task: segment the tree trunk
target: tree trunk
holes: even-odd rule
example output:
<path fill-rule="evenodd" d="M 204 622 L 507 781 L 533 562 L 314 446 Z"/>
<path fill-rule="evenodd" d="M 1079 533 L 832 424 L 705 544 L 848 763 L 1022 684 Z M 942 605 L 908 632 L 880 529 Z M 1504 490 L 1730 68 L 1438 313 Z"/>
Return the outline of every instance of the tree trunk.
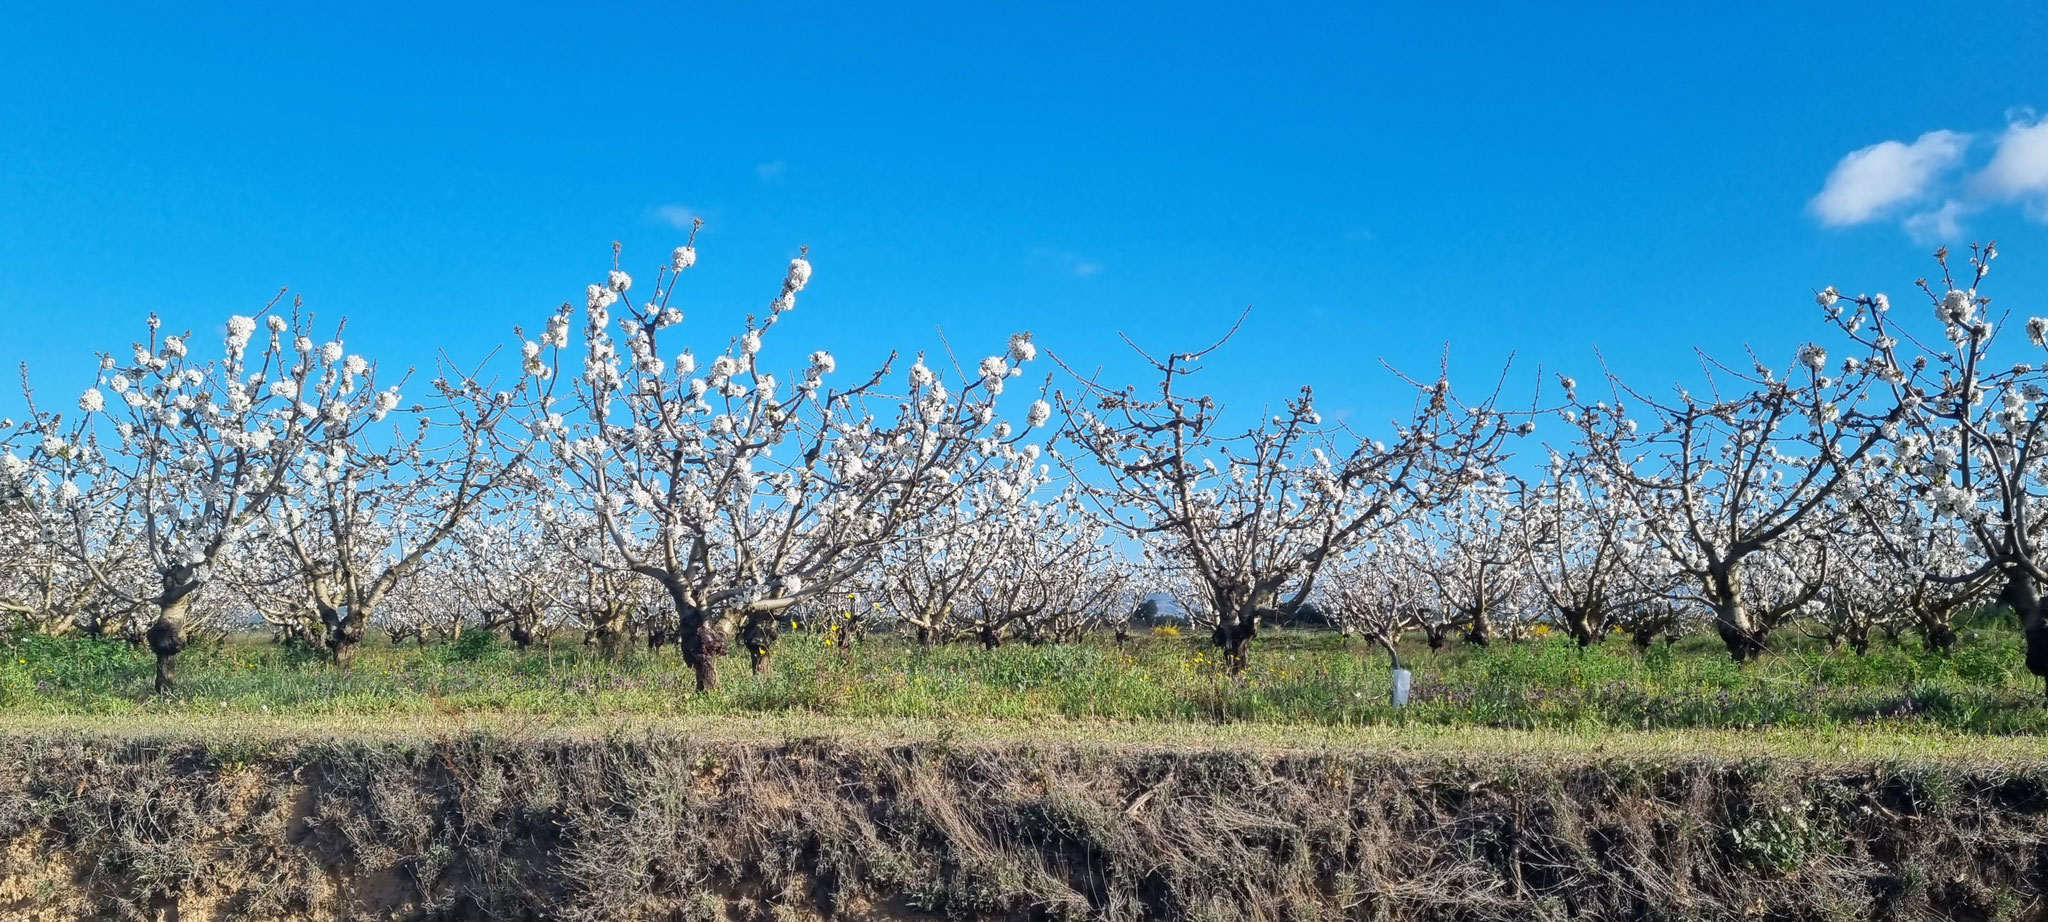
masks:
<path fill-rule="evenodd" d="M 935 635 L 934 631 L 928 626 L 920 625 L 916 627 L 916 640 L 920 648 L 929 649 L 934 645 Z"/>
<path fill-rule="evenodd" d="M 1922 642 L 1925 650 L 1946 655 L 1952 652 L 1958 637 L 1952 627 L 1944 620 L 1923 616 Z"/>
<path fill-rule="evenodd" d="M 752 672 L 756 675 L 766 674 L 774 646 L 779 637 L 777 615 L 773 613 L 750 612 L 741 632 L 741 639 L 749 653 Z"/>
<path fill-rule="evenodd" d="M 1492 636 L 1492 627 L 1487 606 L 1481 605 L 1472 610 L 1464 638 L 1467 642 L 1483 648 L 1489 646 Z"/>
<path fill-rule="evenodd" d="M 977 627 L 977 633 L 985 651 L 992 651 L 1000 647 L 1003 642 L 999 632 L 995 630 L 989 625 L 984 624 Z"/>
<path fill-rule="evenodd" d="M 537 638 L 535 631 L 530 628 L 522 617 L 515 616 L 507 631 L 507 635 L 519 652 L 525 653 Z"/>
<path fill-rule="evenodd" d="M 343 608 L 319 606 L 319 612 L 325 629 L 324 644 L 329 650 L 337 667 L 345 670 L 352 667 L 356 646 L 363 638 L 368 620 L 367 614 L 354 605 Z"/>
<path fill-rule="evenodd" d="M 1758 636 L 1753 622 L 1739 598 L 1715 604 L 1716 630 L 1734 662 L 1743 663 L 1758 657 L 1764 650 L 1762 639 Z"/>
<path fill-rule="evenodd" d="M 624 631 L 600 626 L 594 637 L 595 645 L 603 659 L 616 661 L 623 657 L 626 645 L 626 639 Z"/>
<path fill-rule="evenodd" d="M 1394 670 L 1402 670 L 1404 666 L 1400 658 L 1397 644 L 1398 640 L 1398 634 L 1374 631 L 1366 634 L 1367 638 L 1379 644 L 1390 657 L 1390 668 Z"/>
<path fill-rule="evenodd" d="M 1581 648 L 1591 647 L 1599 641 L 1598 631 L 1584 609 L 1562 609 L 1561 613 L 1568 629 Z"/>
<path fill-rule="evenodd" d="M 716 624 L 699 614 L 694 617 L 694 627 L 686 620 L 683 625 L 683 634 L 680 646 L 685 660 L 692 668 L 696 681 L 697 689 L 700 693 L 714 690 L 717 684 L 716 667 L 716 658 L 726 652 L 726 643 Z"/>
<path fill-rule="evenodd" d="M 1249 641 L 1256 635 L 1257 627 L 1256 611 L 1244 610 L 1225 616 L 1219 616 L 1219 622 L 1212 635 L 1213 642 L 1221 651 L 1224 664 L 1228 673 L 1234 676 L 1242 673 L 1247 665 L 1247 650 Z"/>
<path fill-rule="evenodd" d="M 2042 604 L 2039 588 L 2029 574 L 2016 568 L 2007 572 L 2008 583 L 2000 593 L 1999 602 L 2013 609 L 2019 618 L 2026 645 L 2025 665 L 2031 674 L 2044 679 L 2044 694 L 2048 694 L 2048 624 L 2044 624 Z"/>
<path fill-rule="evenodd" d="M 1752 618 L 1741 598 L 1739 575 L 1734 565 L 1730 564 L 1712 575 L 1711 594 L 1716 621 L 1716 630 L 1734 662 L 1744 663 L 1757 657 L 1764 652 L 1767 632 Z"/>
<path fill-rule="evenodd" d="M 714 690 L 717 684 L 716 658 L 728 652 L 726 638 L 718 621 L 690 599 L 682 585 L 673 583 L 666 585 L 677 612 L 678 641 L 683 658 L 692 669 L 695 676 L 697 689 L 700 693 Z"/>
<path fill-rule="evenodd" d="M 159 695 L 168 695 L 174 691 L 177 658 L 187 644 L 185 625 L 189 604 L 189 596 L 180 596 L 177 600 L 160 607 L 159 615 L 147 631 L 146 639 L 156 658 L 155 692 Z"/>

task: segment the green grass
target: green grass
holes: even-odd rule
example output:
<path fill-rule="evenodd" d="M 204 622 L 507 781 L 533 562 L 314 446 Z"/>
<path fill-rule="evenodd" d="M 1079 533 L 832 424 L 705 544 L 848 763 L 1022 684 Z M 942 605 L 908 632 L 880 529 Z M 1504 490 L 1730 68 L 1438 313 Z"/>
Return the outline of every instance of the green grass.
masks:
<path fill-rule="evenodd" d="M 1121 648 L 1106 639 L 1077 645 L 919 648 L 887 636 L 844 650 L 801 632 L 783 639 L 769 675 L 748 675 L 744 657 L 727 658 L 718 691 L 700 695 L 672 650 L 608 663 L 580 646 L 516 652 L 492 641 L 422 648 L 366 644 L 351 671 L 310 660 L 305 651 L 246 637 L 185 653 L 176 696 L 151 695 L 152 661 L 147 651 L 112 642 L 20 636 L 0 664 L 0 709 L 13 716 L 375 718 L 517 715 L 587 721 L 624 717 L 697 718 L 770 715 L 872 720 L 1244 725 L 1329 728 L 1422 727 L 1560 731 L 1780 730 L 2032 735 L 2048 731 L 2038 680 L 2025 672 L 2017 633 L 1990 625 L 1967 631 L 1956 652 L 1944 658 L 1911 648 L 1880 648 L 1865 656 L 1825 653 L 1788 639 L 1777 654 L 1741 669 L 1726 660 L 1711 637 L 1694 637 L 1641 657 L 1621 643 L 1583 651 L 1559 637 L 1479 648 L 1404 651 L 1415 676 L 1413 702 L 1404 710 L 1391 707 L 1387 658 L 1374 648 L 1322 632 L 1272 632 L 1256 640 L 1248 673 L 1234 681 L 1220 673 L 1213 650 L 1191 637 L 1143 637 Z"/>

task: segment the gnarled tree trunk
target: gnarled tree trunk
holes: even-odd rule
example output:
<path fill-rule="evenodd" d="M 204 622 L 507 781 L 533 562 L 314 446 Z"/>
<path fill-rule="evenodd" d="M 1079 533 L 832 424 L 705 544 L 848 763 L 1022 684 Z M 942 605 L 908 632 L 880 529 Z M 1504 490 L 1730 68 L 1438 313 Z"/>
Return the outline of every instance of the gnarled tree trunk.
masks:
<path fill-rule="evenodd" d="M 1566 608 L 1559 611 L 1568 630 L 1581 648 L 1588 648 L 1597 644 L 1603 639 L 1600 630 L 1601 626 L 1593 616 L 1588 608 Z"/>
<path fill-rule="evenodd" d="M 717 684 L 716 659 L 727 652 L 727 642 L 718 620 L 691 599 L 686 589 L 675 581 L 663 580 L 677 611 L 678 644 L 684 660 L 693 670 L 698 692 L 707 692 L 715 689 Z"/>
<path fill-rule="evenodd" d="M 595 645 L 603 657 L 610 660 L 618 660 L 624 655 L 628 632 L 626 608 L 618 605 L 606 604 L 597 611 L 594 638 Z"/>
<path fill-rule="evenodd" d="M 1922 642 L 1924 650 L 1945 655 L 1951 653 L 1958 638 L 1953 628 L 1945 620 L 1924 618 L 1922 624 Z"/>
<path fill-rule="evenodd" d="M 749 653 L 752 672 L 756 675 L 765 674 L 776 642 L 780 633 L 776 614 L 768 612 L 749 612 L 739 637 Z"/>
<path fill-rule="evenodd" d="M 1758 657 L 1765 651 L 1768 632 L 1752 615 L 1742 601 L 1740 589 L 1740 574 L 1734 563 L 1713 570 L 1710 575 L 1716 631 L 1735 663 L 1745 663 Z"/>
<path fill-rule="evenodd" d="M 1469 617 L 1464 635 L 1465 642 L 1484 648 L 1489 646 L 1493 635 L 1490 613 L 1487 605 L 1481 604 L 1469 610 Z"/>
<path fill-rule="evenodd" d="M 2018 615 L 2023 632 L 2026 648 L 2025 663 L 2030 673 L 2044 679 L 2044 695 L 2048 695 L 2048 623 L 2044 623 L 2042 602 L 2039 587 L 2031 575 L 2016 567 L 2007 571 L 2007 584 L 1999 596 L 1999 602 L 2011 608 Z"/>
<path fill-rule="evenodd" d="M 189 594 L 178 594 L 174 599 L 160 606 L 159 615 L 146 632 L 146 639 L 156 658 L 155 692 L 159 695 L 167 695 L 174 691 L 176 666 L 179 655 L 187 645 L 186 622 L 189 605 Z"/>
<path fill-rule="evenodd" d="M 1212 634 L 1212 640 L 1219 649 L 1227 672 L 1234 676 L 1242 673 L 1247 666 L 1248 644 L 1257 634 L 1257 610 L 1250 606 L 1220 612 L 1217 626 Z"/>
<path fill-rule="evenodd" d="M 359 606 L 337 606 L 317 605 L 324 629 L 324 644 L 329 650 L 337 667 L 343 669 L 351 669 L 357 645 L 364 637 L 369 614 L 361 610 Z"/>

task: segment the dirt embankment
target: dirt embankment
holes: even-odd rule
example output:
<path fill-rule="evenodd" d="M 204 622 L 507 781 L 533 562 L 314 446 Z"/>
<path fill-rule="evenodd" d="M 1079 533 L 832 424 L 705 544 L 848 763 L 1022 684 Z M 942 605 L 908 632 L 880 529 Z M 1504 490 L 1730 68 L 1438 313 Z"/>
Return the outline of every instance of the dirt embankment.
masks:
<path fill-rule="evenodd" d="M 748 742 L 629 737 L 533 739 L 484 734 L 434 740 L 244 741 L 143 740 L 72 734 L 0 736 L 0 919 L 301 920 L 408 919 L 714 920 L 1047 919 L 2037 919 L 2048 917 L 2048 766 L 1824 764 L 1760 760 L 1179 749 L 1018 743 Z"/>

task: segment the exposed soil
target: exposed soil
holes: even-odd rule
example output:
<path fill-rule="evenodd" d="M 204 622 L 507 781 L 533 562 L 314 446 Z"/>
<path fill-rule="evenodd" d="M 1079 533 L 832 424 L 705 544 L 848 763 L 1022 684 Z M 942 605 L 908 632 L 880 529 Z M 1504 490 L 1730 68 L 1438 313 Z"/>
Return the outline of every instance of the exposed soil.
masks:
<path fill-rule="evenodd" d="M 2043 919 L 2048 876 L 2048 766 L 1816 764 L 1784 760 L 1666 759 L 1204 749 L 1011 743 L 754 742 L 620 736 L 592 741 L 475 734 L 434 740 L 214 741 L 23 733 L 0 738 L 0 920 L 556 920 L 1249 919 L 1783 919 Z"/>

